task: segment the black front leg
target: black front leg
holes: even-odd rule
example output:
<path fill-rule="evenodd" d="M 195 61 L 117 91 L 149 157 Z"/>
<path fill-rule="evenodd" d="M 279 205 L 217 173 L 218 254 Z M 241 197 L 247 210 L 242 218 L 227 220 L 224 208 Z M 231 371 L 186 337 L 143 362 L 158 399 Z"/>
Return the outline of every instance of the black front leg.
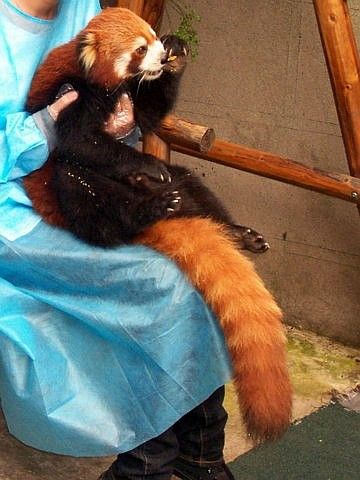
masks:
<path fill-rule="evenodd" d="M 167 61 L 164 65 L 162 74 L 158 79 L 144 82 L 134 81 L 130 83 L 130 89 L 134 103 L 136 122 L 144 133 L 156 130 L 160 124 L 162 119 L 171 111 L 176 101 L 181 77 L 186 65 L 186 58 L 188 54 L 188 49 L 185 42 L 173 35 L 167 35 L 161 39 L 167 53 Z"/>
<path fill-rule="evenodd" d="M 101 115 L 101 111 L 92 111 L 94 108 L 87 97 L 85 92 L 80 92 L 79 100 L 70 105 L 60 116 L 56 124 L 58 141 L 58 155 L 54 157 L 60 162 L 65 161 L 74 164 L 78 164 L 86 168 L 97 170 L 104 175 L 115 180 L 120 180 L 124 177 L 138 172 L 146 175 L 156 182 L 167 183 L 171 181 L 171 177 L 164 163 L 152 156 L 143 154 L 131 147 L 114 139 L 111 135 L 103 131 L 105 114 Z"/>

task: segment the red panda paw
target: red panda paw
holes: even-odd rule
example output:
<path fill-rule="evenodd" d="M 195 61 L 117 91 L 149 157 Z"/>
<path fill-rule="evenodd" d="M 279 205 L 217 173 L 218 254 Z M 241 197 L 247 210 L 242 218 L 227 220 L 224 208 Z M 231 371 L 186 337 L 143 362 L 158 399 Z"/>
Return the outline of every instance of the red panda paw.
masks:
<path fill-rule="evenodd" d="M 166 71 L 173 73 L 181 73 L 185 67 L 187 62 L 187 57 L 189 52 L 189 48 L 186 43 L 186 42 L 181 39 L 175 35 L 164 35 L 161 39 L 167 54 L 167 61 L 163 68 L 165 72 Z"/>
<path fill-rule="evenodd" d="M 152 191 L 157 184 L 162 185 L 160 184 L 166 185 L 171 184 L 172 180 L 171 174 L 169 172 L 164 163 L 152 157 L 148 157 L 149 161 L 144 163 L 136 170 L 121 175 L 121 181 L 139 189 Z"/>
<path fill-rule="evenodd" d="M 253 253 L 264 253 L 270 248 L 269 244 L 262 234 L 246 226 L 238 225 L 230 225 L 228 228 L 238 247 L 242 249 L 248 250 Z"/>

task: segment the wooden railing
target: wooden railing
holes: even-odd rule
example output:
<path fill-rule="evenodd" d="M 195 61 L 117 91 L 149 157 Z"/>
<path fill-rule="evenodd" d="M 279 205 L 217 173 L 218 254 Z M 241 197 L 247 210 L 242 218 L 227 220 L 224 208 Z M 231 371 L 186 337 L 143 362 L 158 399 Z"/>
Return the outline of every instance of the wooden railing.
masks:
<path fill-rule="evenodd" d="M 168 116 L 156 135 L 144 136 L 143 150 L 169 162 L 171 150 L 202 159 L 284 182 L 355 203 L 360 199 L 360 179 L 343 174 L 319 170 L 271 153 L 261 151 L 215 138 L 214 131 L 205 126 L 197 125 L 174 116 Z"/>
<path fill-rule="evenodd" d="M 350 174 L 360 178 L 360 66 L 359 55 L 350 19 L 348 4 L 343 0 L 314 0 L 314 5 L 325 56 L 331 82 L 343 139 L 348 161 Z"/>

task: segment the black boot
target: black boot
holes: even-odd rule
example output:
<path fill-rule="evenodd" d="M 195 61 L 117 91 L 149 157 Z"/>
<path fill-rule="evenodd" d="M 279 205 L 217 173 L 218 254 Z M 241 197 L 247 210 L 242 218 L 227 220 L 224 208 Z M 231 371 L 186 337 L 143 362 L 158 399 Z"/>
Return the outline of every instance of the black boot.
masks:
<path fill-rule="evenodd" d="M 180 458 L 175 460 L 174 469 L 174 475 L 175 475 L 183 480 L 235 480 L 235 479 L 230 470 L 224 462 L 220 463 L 216 463 L 212 464 L 210 461 L 207 466 L 202 466 L 190 463 Z"/>

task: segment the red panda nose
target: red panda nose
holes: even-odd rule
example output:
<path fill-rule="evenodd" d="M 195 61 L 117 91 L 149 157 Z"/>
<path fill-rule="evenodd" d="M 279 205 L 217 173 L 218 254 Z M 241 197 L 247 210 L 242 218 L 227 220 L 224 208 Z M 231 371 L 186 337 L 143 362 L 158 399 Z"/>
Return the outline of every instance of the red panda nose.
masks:
<path fill-rule="evenodd" d="M 167 51 L 162 55 L 161 60 L 161 64 L 163 64 L 167 63 L 168 57 L 168 53 Z"/>

